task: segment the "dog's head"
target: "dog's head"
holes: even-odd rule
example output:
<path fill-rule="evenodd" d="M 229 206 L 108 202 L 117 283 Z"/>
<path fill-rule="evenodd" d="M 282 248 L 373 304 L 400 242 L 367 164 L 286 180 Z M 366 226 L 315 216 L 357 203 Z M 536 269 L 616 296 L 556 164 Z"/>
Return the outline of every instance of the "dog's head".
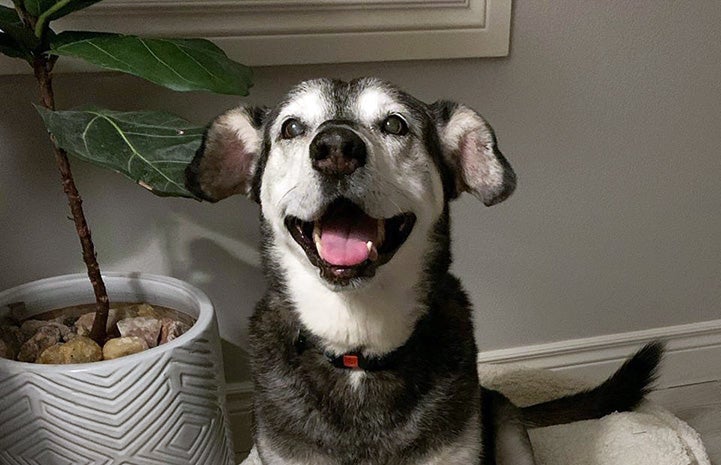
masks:
<path fill-rule="evenodd" d="M 510 166 L 498 149 L 492 129 L 478 113 L 463 105 L 442 101 L 427 105 L 384 81 L 366 78 L 348 82 L 321 79 L 305 82 L 293 88 L 279 105 L 272 109 L 241 107 L 222 114 L 209 125 L 203 144 L 187 171 L 187 185 L 198 197 L 215 202 L 234 194 L 245 194 L 260 203 L 264 222 L 271 232 L 274 250 L 301 268 L 316 270 L 324 284 L 337 291 L 357 287 L 396 262 L 423 264 L 421 257 L 428 253 L 435 225 L 443 217 L 448 202 L 464 192 L 471 193 L 490 206 L 507 198 L 515 188 L 515 176 Z"/>

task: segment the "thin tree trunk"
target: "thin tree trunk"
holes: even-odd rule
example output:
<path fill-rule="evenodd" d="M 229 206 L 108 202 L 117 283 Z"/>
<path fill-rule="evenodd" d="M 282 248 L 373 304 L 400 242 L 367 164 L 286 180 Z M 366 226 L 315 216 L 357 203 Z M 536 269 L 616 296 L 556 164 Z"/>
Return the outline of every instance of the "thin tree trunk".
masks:
<path fill-rule="evenodd" d="M 82 200 L 74 182 L 67 153 L 58 146 L 55 140 L 51 135 L 51 140 L 56 161 L 62 181 L 64 191 L 66 195 L 82 248 L 83 257 L 96 299 L 96 313 L 90 337 L 102 346 L 106 337 L 106 327 L 109 310 L 109 301 L 104 282 L 102 278 L 90 230 L 86 221 L 82 206 Z M 33 65 L 35 76 L 39 84 L 41 102 L 44 107 L 50 110 L 55 110 L 51 71 L 54 64 L 54 59 L 42 56 L 36 58 Z"/>

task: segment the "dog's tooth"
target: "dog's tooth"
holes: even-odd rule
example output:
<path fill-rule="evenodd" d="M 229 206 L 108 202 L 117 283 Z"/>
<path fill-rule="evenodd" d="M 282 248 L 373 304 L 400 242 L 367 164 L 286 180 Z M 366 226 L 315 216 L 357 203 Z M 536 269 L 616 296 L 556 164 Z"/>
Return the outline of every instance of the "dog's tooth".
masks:
<path fill-rule="evenodd" d="M 322 246 L 321 243 L 321 230 L 320 223 L 319 221 L 315 221 L 314 225 L 313 234 L 313 240 L 315 244 L 317 251 L 320 256 L 321 253 Z"/>
<path fill-rule="evenodd" d="M 372 241 L 368 241 L 366 244 L 369 254 L 369 260 L 374 261 L 378 260 L 378 253 L 377 249 L 375 245 Z"/>
<path fill-rule="evenodd" d="M 377 237 L 377 242 L 378 244 L 382 244 L 385 240 L 385 220 L 383 219 L 379 219 L 378 222 L 377 231 L 378 239 Z"/>
<path fill-rule="evenodd" d="M 316 240 L 320 240 L 321 234 L 321 228 L 319 220 L 314 222 L 313 235 L 313 239 Z"/>

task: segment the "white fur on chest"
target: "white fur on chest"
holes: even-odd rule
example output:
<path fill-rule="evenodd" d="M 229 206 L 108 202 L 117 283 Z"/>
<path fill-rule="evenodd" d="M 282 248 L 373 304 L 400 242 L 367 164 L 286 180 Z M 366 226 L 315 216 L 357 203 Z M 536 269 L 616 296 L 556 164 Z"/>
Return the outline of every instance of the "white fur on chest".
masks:
<path fill-rule="evenodd" d="M 278 259 L 288 278 L 286 284 L 300 320 L 307 329 L 324 341 L 327 350 L 340 354 L 362 347 L 365 355 L 378 355 L 387 353 L 402 345 L 412 334 L 415 324 L 422 313 L 418 298 L 418 292 L 415 285 L 420 277 L 420 267 L 407 269 L 402 273 L 385 273 L 391 270 L 378 270 L 379 276 L 363 287 L 354 291 L 335 292 L 321 282 L 316 269 L 279 250 Z"/>

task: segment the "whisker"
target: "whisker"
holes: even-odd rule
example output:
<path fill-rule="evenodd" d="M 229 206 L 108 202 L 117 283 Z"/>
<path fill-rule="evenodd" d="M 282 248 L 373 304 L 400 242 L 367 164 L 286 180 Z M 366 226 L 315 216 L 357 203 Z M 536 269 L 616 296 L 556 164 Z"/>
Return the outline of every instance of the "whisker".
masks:
<path fill-rule="evenodd" d="M 278 202 L 278 203 L 282 203 L 282 202 L 286 197 L 287 196 L 298 187 L 297 185 L 292 187 L 289 190 L 283 194 Z"/>
<path fill-rule="evenodd" d="M 399 215 L 403 213 L 403 210 L 401 208 L 392 198 L 388 197 L 386 199 L 395 206 L 396 209 Z"/>

